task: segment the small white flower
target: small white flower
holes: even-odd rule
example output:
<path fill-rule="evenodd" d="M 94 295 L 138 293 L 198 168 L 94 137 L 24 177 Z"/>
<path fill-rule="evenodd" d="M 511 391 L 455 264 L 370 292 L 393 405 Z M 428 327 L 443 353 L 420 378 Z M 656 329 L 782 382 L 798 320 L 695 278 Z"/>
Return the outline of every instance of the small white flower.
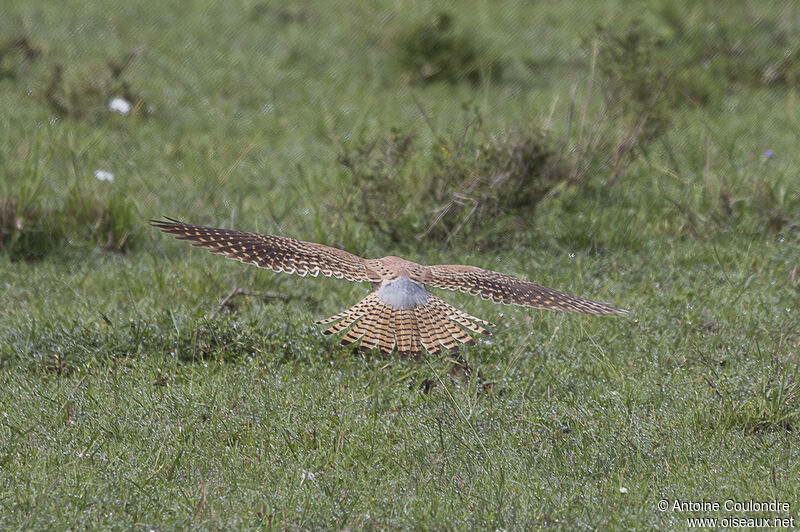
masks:
<path fill-rule="evenodd" d="M 301 480 L 300 485 L 302 486 L 305 481 L 307 480 L 311 481 L 315 481 L 315 474 L 312 472 L 304 470 L 301 470 L 302 474 L 301 475 Z"/>
<path fill-rule="evenodd" d="M 100 181 L 113 182 L 115 177 L 113 173 L 103 169 L 99 169 L 94 171 L 94 177 Z"/>
<path fill-rule="evenodd" d="M 620 487 L 619 490 L 621 494 L 626 494 L 628 493 L 628 489 L 627 488 L 623 486 L 624 487 Z"/>
<path fill-rule="evenodd" d="M 114 97 L 109 103 L 109 110 L 113 112 L 117 112 L 123 115 L 129 114 L 132 109 L 132 105 L 131 102 L 124 98 L 118 97 Z"/>

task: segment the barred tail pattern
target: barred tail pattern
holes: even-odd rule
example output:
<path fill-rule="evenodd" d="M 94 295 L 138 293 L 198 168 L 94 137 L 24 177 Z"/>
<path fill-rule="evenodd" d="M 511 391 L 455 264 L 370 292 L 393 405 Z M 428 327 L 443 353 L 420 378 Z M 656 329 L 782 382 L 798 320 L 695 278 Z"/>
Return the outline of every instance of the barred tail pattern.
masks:
<path fill-rule="evenodd" d="M 468 332 L 487 335 L 491 333 L 483 326 L 490 327 L 490 323 L 459 310 L 429 293 L 425 304 L 408 309 L 396 309 L 380 300 L 377 290 L 352 307 L 329 318 L 318 321 L 318 325 L 334 323 L 324 333 L 333 334 L 346 331 L 341 342 L 346 345 L 360 341 L 360 347 L 364 349 L 377 349 L 384 354 L 390 354 L 396 349 L 400 357 L 420 359 L 423 349 L 434 355 L 441 353 L 443 348 L 455 353 L 461 344 L 473 345 L 475 342 Z"/>

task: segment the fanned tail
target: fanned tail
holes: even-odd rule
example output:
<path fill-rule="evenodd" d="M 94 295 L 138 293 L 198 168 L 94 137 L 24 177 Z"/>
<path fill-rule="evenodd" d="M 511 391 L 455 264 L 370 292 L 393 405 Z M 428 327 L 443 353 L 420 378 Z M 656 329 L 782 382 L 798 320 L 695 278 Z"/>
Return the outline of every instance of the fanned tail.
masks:
<path fill-rule="evenodd" d="M 347 345 L 359 341 L 362 349 L 377 349 L 383 354 L 391 354 L 396 349 L 400 357 L 419 359 L 423 349 L 434 355 L 440 354 L 444 348 L 457 353 L 460 343 L 470 345 L 475 343 L 469 332 L 487 335 L 491 333 L 483 326 L 493 326 L 489 322 L 468 314 L 453 307 L 432 294 L 428 294 L 425 304 L 408 309 L 400 309 L 394 308 L 381 300 L 376 290 L 350 308 L 329 318 L 317 321 L 317 325 L 333 323 L 324 333 L 331 334 L 346 331 L 342 339 L 342 344 Z"/>
<path fill-rule="evenodd" d="M 341 320 L 323 332 L 325 334 L 334 334 L 346 329 L 366 314 L 373 300 L 377 300 L 376 294 L 374 293 L 368 296 L 352 307 L 340 313 L 326 319 L 320 320 L 315 323 L 320 324 L 326 324 Z"/>

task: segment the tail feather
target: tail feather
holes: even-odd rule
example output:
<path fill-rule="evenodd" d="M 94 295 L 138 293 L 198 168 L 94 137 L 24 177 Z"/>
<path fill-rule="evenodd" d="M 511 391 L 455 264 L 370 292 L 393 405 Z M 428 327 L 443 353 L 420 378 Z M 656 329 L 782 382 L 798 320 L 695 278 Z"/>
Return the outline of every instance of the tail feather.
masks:
<path fill-rule="evenodd" d="M 450 312 L 449 318 L 458 323 L 472 332 L 487 335 L 491 333 L 480 324 L 492 327 L 493 324 L 464 312 L 451 306 L 448 305 Z"/>
<path fill-rule="evenodd" d="M 431 319 L 431 325 L 434 329 L 440 345 L 446 349 L 456 352 L 458 351 L 458 344 L 452 336 L 449 331 L 446 323 L 448 318 L 445 313 L 442 312 L 441 309 L 434 305 L 429 308 Z"/>
<path fill-rule="evenodd" d="M 353 314 L 349 314 L 341 321 L 334 324 L 330 327 L 324 331 L 324 334 L 333 334 L 338 333 L 350 327 L 355 321 L 361 317 L 361 315 Z"/>
<path fill-rule="evenodd" d="M 382 305 L 379 310 L 379 315 L 377 328 L 379 337 L 379 351 L 385 354 L 389 354 L 393 351 L 395 344 L 395 340 L 393 318 L 392 309 L 386 305 Z"/>
<path fill-rule="evenodd" d="M 412 308 L 395 312 L 395 333 L 397 337 L 398 351 L 403 358 L 408 357 L 417 358 L 421 355 L 420 343 L 419 339 L 420 335 L 416 317 Z"/>
<path fill-rule="evenodd" d="M 458 346 L 457 342 L 454 340 L 447 326 L 448 319 L 445 313 L 432 301 L 433 304 L 427 305 L 430 317 L 430 321 L 429 323 L 436 338 L 439 344 L 449 350 L 457 350 Z M 438 347 L 437 352 L 441 349 Z"/>
<path fill-rule="evenodd" d="M 370 294 L 354 306 L 332 317 L 314 322 L 318 324 L 327 324 L 339 320 L 339 322 L 334 324 L 324 331 L 324 334 L 334 334 L 342 331 L 348 328 L 364 316 L 369 314 L 369 308 L 375 299 L 374 294 Z"/>
<path fill-rule="evenodd" d="M 435 355 L 439 350 L 439 342 L 431 323 L 430 316 L 428 310 L 425 306 L 417 306 L 414 310 L 416 316 L 420 334 L 420 340 L 425 349 Z"/>
<path fill-rule="evenodd" d="M 446 316 L 442 323 L 446 328 L 450 336 L 454 339 L 466 344 L 470 345 L 474 344 L 474 341 L 465 330 L 457 325 L 452 319 L 453 314 L 449 310 L 454 309 L 440 300 L 435 303 L 440 310 L 440 314 Z"/>
<path fill-rule="evenodd" d="M 315 321 L 315 324 L 324 324 L 331 323 L 350 315 L 351 313 L 351 308 L 346 310 L 328 318 L 323 319 Z"/>
<path fill-rule="evenodd" d="M 365 324 L 369 314 L 366 314 L 359 319 L 355 321 L 354 325 L 347 331 L 341 342 L 344 345 L 348 345 L 362 339 L 366 332 Z"/>
<path fill-rule="evenodd" d="M 364 325 L 365 333 L 361 340 L 360 347 L 365 350 L 377 348 L 379 344 L 380 339 L 378 326 L 379 314 L 372 312 L 374 313 L 368 313 L 362 320 Z"/>
<path fill-rule="evenodd" d="M 374 294 L 371 294 L 353 306 L 335 315 L 328 318 L 316 321 L 315 324 L 325 324 L 334 322 L 338 320 L 356 315 L 362 315 L 372 302 L 371 300 L 375 299 Z"/>
<path fill-rule="evenodd" d="M 364 349 L 377 349 L 384 354 L 390 354 L 396 349 L 402 358 L 420 358 L 423 349 L 434 355 L 441 353 L 445 349 L 456 352 L 460 343 L 471 345 L 475 342 L 469 333 L 491 334 L 483 325 L 492 325 L 487 322 L 456 309 L 435 296 L 428 294 L 424 305 L 403 309 L 394 308 L 381 300 L 376 290 L 350 308 L 336 315 L 316 322 L 322 324 L 332 324 L 324 332 L 330 334 L 345 332 L 342 343 L 346 345 L 360 341 L 360 347 Z"/>

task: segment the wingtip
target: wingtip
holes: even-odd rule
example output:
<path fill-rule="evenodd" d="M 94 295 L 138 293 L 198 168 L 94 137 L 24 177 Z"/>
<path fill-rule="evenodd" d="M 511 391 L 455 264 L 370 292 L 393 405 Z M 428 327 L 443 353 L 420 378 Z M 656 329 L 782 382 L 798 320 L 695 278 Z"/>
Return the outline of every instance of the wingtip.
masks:
<path fill-rule="evenodd" d="M 630 314 L 629 310 L 615 307 L 607 303 L 600 303 L 589 301 L 590 306 L 577 311 L 588 314 L 602 315 L 625 316 Z"/>
<path fill-rule="evenodd" d="M 164 215 L 163 219 L 149 219 L 148 222 L 151 226 L 163 231 L 167 231 L 178 226 L 182 226 L 186 225 L 185 223 L 175 219 L 165 216 Z"/>
<path fill-rule="evenodd" d="M 618 308 L 614 307 L 610 305 L 607 305 L 608 309 L 608 314 L 615 315 L 624 316 L 628 316 L 630 315 L 630 311 L 626 309 Z"/>
<path fill-rule="evenodd" d="M 150 219 L 147 221 L 151 224 L 173 224 L 177 223 L 180 224 L 184 222 L 182 222 L 173 218 L 171 218 L 167 216 L 163 216 L 163 219 Z"/>

